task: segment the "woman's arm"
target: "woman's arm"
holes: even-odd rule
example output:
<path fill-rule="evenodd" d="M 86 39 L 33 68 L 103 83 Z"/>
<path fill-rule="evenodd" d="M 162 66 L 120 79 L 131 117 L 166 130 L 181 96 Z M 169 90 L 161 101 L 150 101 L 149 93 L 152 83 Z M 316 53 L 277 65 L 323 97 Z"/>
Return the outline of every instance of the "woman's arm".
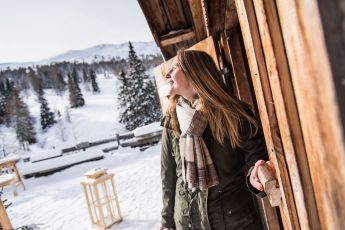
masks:
<path fill-rule="evenodd" d="M 268 155 L 265 140 L 261 126 L 259 126 L 257 131 L 254 135 L 250 135 L 250 125 L 247 121 L 243 123 L 244 136 L 244 140 L 242 148 L 245 152 L 244 156 L 245 162 L 249 169 L 246 178 L 247 186 L 249 190 L 257 196 L 262 197 L 266 196 L 262 189 L 262 186 L 260 182 L 257 178 L 257 170 L 259 165 L 265 163 L 268 159 Z"/>
<path fill-rule="evenodd" d="M 176 165 L 175 160 L 172 154 L 172 137 L 170 132 L 167 128 L 163 128 L 161 150 L 161 170 L 162 188 L 163 208 L 161 213 L 162 217 L 162 225 L 166 228 L 175 228 L 174 215 L 175 192 L 177 176 L 176 175 Z"/>

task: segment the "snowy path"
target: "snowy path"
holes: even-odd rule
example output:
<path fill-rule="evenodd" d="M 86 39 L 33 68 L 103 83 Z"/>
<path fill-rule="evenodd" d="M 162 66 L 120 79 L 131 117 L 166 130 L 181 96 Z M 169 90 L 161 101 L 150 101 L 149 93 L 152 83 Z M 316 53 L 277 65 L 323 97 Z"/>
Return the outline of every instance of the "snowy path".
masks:
<path fill-rule="evenodd" d="M 96 167 L 107 167 L 109 171 L 115 173 L 115 183 L 117 187 L 122 214 L 124 220 L 119 224 L 114 225 L 111 229 L 136 229 L 140 230 L 153 229 L 159 229 L 160 221 L 161 200 L 160 169 L 160 144 L 141 152 L 136 149 L 125 148 L 115 151 L 113 155 L 108 155 L 100 161 L 90 162 L 75 166 L 46 177 L 35 178 L 31 178 L 24 181 L 28 190 L 24 191 L 20 188 L 18 197 L 13 197 L 10 189 L 5 190 L 4 198 L 8 198 L 9 202 L 13 203 L 7 210 L 10 218 L 14 227 L 30 224 L 40 224 L 40 229 L 55 230 L 76 230 L 91 229 L 89 217 L 87 211 L 86 203 L 80 182 L 83 174 L 90 169 Z M 100 151 L 100 149 L 90 149 L 90 151 Z"/>

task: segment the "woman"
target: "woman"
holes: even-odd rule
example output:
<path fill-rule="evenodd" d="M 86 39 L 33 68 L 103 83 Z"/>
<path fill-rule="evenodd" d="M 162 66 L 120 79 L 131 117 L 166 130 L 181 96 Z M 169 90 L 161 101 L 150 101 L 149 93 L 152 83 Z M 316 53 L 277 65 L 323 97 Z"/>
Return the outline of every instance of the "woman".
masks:
<path fill-rule="evenodd" d="M 257 170 L 259 165 L 265 163 L 268 157 L 262 131 L 247 105 L 237 99 L 229 93 L 213 60 L 207 53 L 200 51 L 180 50 L 174 60 L 166 77 L 169 87 L 170 100 L 168 108 L 162 120 L 163 131 L 162 140 L 161 170 L 163 199 L 162 220 L 162 229 L 251 229 L 263 229 L 253 201 L 250 191 L 260 197 L 264 196 L 263 188 L 257 177 Z M 246 178 L 244 168 L 250 168 Z"/>

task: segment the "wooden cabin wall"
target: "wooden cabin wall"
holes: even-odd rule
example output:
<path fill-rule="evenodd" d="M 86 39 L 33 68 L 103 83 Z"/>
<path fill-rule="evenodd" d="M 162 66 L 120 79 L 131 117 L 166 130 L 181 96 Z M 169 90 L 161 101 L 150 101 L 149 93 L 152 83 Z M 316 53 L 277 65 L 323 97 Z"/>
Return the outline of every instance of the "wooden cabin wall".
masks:
<path fill-rule="evenodd" d="M 228 55 L 225 55 L 230 63 L 233 70 L 232 81 L 233 87 L 235 90 L 234 94 L 241 100 L 245 102 L 251 106 L 252 110 L 256 115 L 259 119 L 259 114 L 257 104 L 255 98 L 255 94 L 252 82 L 250 77 L 250 73 L 246 55 L 245 52 L 243 40 L 239 24 L 230 30 L 224 31 L 224 35 L 221 35 L 220 39 L 225 40 L 222 44 L 223 48 Z M 258 206 L 262 220 L 265 229 L 282 229 L 281 219 L 279 211 L 277 208 L 272 208 L 266 196 L 264 199 L 258 198 L 257 200 Z"/>
<path fill-rule="evenodd" d="M 334 93 L 334 88 L 327 55 L 322 38 L 322 29 L 317 9 L 317 2 L 313 0 L 312 8 L 304 1 L 299 2 L 291 0 L 287 1 L 259 0 L 235 0 L 237 12 L 243 36 L 255 94 L 271 159 L 275 166 L 282 194 L 282 203 L 280 208 L 284 229 L 344 229 L 344 198 L 345 194 L 344 189 L 345 180 L 344 167 L 344 142 L 342 124 Z M 338 67 L 336 71 L 341 72 L 342 67 Z M 239 79 L 236 83 L 238 92 Z"/>
<path fill-rule="evenodd" d="M 289 65 L 296 101 L 298 111 L 309 165 L 320 222 L 322 229 L 345 229 L 345 152 L 343 131 L 339 109 L 335 93 L 335 87 L 332 75 L 330 60 L 326 49 L 323 29 L 319 12 L 318 2 L 314 0 L 307 1 L 285 0 L 275 2 L 280 20 L 281 29 Z"/>

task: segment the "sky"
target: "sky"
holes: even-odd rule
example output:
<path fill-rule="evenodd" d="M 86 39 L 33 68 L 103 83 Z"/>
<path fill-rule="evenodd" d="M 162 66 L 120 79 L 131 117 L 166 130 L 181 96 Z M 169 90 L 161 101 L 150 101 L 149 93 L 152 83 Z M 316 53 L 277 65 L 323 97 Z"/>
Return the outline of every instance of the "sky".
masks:
<path fill-rule="evenodd" d="M 13 62 L 26 62 L 37 61 L 55 56 L 70 50 L 75 50 L 87 48 L 99 44 L 117 44 L 130 41 L 152 41 L 154 40 L 142 11 L 137 0 L 26 0 L 0 0 L 0 63 Z"/>

